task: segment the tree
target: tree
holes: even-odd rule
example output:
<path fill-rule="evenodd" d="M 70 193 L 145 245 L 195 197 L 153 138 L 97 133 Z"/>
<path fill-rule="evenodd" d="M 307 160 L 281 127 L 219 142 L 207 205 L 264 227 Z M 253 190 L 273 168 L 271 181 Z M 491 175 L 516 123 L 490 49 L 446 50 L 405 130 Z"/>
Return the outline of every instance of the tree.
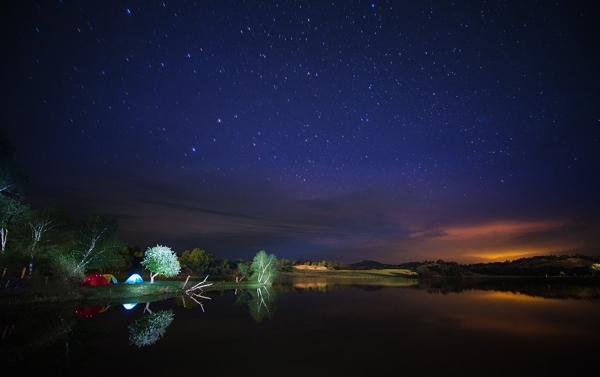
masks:
<path fill-rule="evenodd" d="M 116 238 L 117 224 L 115 220 L 111 219 L 100 213 L 94 212 L 89 215 L 81 224 L 73 242 L 70 255 L 76 262 L 76 267 L 83 270 L 94 269 L 99 269 L 122 265 L 124 263 L 123 259 L 119 256 L 119 251 L 123 248 L 123 243 Z"/>
<path fill-rule="evenodd" d="M 119 273 L 120 271 L 129 269 L 133 267 L 137 269 L 140 268 L 139 265 L 142 260 L 144 256 L 144 251 L 139 248 L 140 247 L 126 245 L 121 248 L 118 254 L 124 260 L 122 265 L 112 269 L 111 273 Z"/>
<path fill-rule="evenodd" d="M 31 240 L 29 245 L 26 249 L 26 253 L 29 259 L 29 269 L 28 273 L 31 278 L 33 269 L 34 257 L 38 254 L 42 253 L 47 250 L 44 248 L 48 234 L 58 226 L 58 221 L 53 209 L 48 209 L 41 211 L 33 210 L 29 212 L 26 219 L 26 223 L 31 233 Z"/>
<path fill-rule="evenodd" d="M 199 275 L 205 274 L 209 270 L 210 264 L 217 260 L 212 254 L 207 254 L 205 251 L 198 248 L 194 248 L 193 250 L 187 250 L 182 253 L 181 257 L 179 257 L 179 261 L 182 267 Z"/>
<path fill-rule="evenodd" d="M 154 283 L 154 277 L 160 274 L 166 277 L 176 276 L 180 271 L 180 264 L 176 254 L 169 247 L 157 245 L 157 246 L 150 248 L 146 251 L 144 259 L 140 264 L 150 271 L 150 276 L 151 280 L 150 283 Z"/>
<path fill-rule="evenodd" d="M 22 196 L 28 186 L 28 177 L 14 160 L 14 149 L 3 130 L 0 130 L 0 235 L 1 253 L 3 254 L 6 248 L 6 244 L 8 235 L 8 228 L 23 214 L 27 211 L 29 207 L 22 203 Z"/>
<path fill-rule="evenodd" d="M 23 204 L 20 199 L 8 196 L 0 192 L 0 234 L 1 252 L 5 252 L 9 227 L 13 225 L 19 218 L 26 214 L 29 209 L 27 205 Z"/>
<path fill-rule="evenodd" d="M 252 274 L 249 278 L 263 285 L 271 285 L 273 281 L 279 274 L 279 265 L 276 258 L 274 254 L 267 255 L 265 251 L 261 250 L 256 254 L 250 267 Z"/>
<path fill-rule="evenodd" d="M 245 263 L 244 261 L 238 260 L 237 265 L 236 282 L 240 282 L 245 278 L 246 278 L 250 275 L 251 275 L 250 265 Z"/>

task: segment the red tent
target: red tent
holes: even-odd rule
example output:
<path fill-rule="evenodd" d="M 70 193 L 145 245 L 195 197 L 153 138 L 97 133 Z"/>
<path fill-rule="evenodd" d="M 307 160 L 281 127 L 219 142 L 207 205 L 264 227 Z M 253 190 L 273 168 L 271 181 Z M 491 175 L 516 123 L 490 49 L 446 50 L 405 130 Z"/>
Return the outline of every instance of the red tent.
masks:
<path fill-rule="evenodd" d="M 81 285 L 108 285 L 109 283 L 105 276 L 101 274 L 94 274 L 88 276 L 82 281 Z"/>

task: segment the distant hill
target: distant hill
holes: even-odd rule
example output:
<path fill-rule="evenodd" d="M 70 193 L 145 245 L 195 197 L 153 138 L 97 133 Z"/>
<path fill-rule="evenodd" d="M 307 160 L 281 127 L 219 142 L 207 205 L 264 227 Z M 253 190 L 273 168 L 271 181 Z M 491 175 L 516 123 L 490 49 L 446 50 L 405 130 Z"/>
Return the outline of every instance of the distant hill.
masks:
<path fill-rule="evenodd" d="M 374 269 L 379 269 L 386 268 L 387 265 L 385 265 L 379 262 L 371 260 L 363 260 L 363 261 L 355 263 L 349 264 L 349 266 L 351 270 Z"/>
<path fill-rule="evenodd" d="M 536 276 L 579 275 L 587 275 L 591 273 L 590 268 L 594 263 L 598 263 L 600 258 L 579 255 L 573 256 L 564 255 L 559 257 L 551 255 L 546 255 L 520 259 L 512 261 L 474 264 L 468 266 L 469 270 L 475 273 L 490 275 Z"/>
<path fill-rule="evenodd" d="M 600 256 L 585 256 L 580 254 L 573 256 L 564 255 L 560 256 L 549 255 L 529 257 L 511 261 L 469 264 L 462 264 L 440 260 L 436 262 L 432 261 L 401 263 L 397 265 L 385 264 L 371 260 L 366 260 L 348 265 L 351 270 L 409 269 L 418 273 L 423 277 L 453 277 L 482 275 L 513 276 L 583 276 L 599 273 L 591 271 L 591 266 L 595 263 L 600 263 Z"/>

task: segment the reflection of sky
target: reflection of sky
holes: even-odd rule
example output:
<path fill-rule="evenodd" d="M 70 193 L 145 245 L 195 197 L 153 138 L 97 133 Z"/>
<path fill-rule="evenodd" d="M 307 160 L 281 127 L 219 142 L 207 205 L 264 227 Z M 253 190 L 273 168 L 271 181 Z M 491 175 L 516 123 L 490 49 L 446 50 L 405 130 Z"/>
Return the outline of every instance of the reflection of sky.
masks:
<path fill-rule="evenodd" d="M 578 323 L 591 323 L 600 310 L 598 302 L 550 299 L 529 296 L 524 294 L 501 292 L 487 292 L 475 291 L 449 298 L 440 298 L 436 301 L 448 301 L 443 303 L 444 311 L 443 317 L 429 318 L 430 323 L 453 320 L 462 331 L 513 334 L 523 337 L 579 337 L 596 338 L 598 334 L 590 334 L 588 329 L 582 328 Z M 578 313 L 573 317 L 572 312 Z"/>
<path fill-rule="evenodd" d="M 253 321 L 246 305 L 234 306 L 235 295 L 231 292 L 205 302 L 205 312 L 198 308 L 187 309 L 176 305 L 174 300 L 151 303 L 154 310 L 174 309 L 175 316 L 164 337 L 155 345 L 142 350 L 127 345 L 126 326 L 143 314 L 137 306 L 133 311 L 111 310 L 90 319 L 97 326 L 110 326 L 113 332 L 102 332 L 110 341 L 98 339 L 95 358 L 102 360 L 104 352 L 114 355 L 125 355 L 130 362 L 124 363 L 117 357 L 108 357 L 102 365 L 109 369 L 114 365 L 125 364 L 125 368 L 143 374 L 146 367 L 156 374 L 178 372 L 197 372 L 197 363 L 153 363 L 147 362 L 173 352 L 181 360 L 195 360 L 201 354 L 202 360 L 212 360 L 203 366 L 204 371 L 217 371 L 221 374 L 235 374 L 240 365 L 247 365 L 258 358 L 256 349 L 270 360 L 262 371 L 267 375 L 277 375 L 284 368 L 289 375 L 329 375 L 388 372 L 390 367 L 401 367 L 403 372 L 415 375 L 461 371 L 460 375 L 473 376 L 489 374 L 490 368 L 498 375 L 552 375 L 559 372 L 575 373 L 584 369 L 581 363 L 572 364 L 571 360 L 594 360 L 600 338 L 600 301 L 544 299 L 489 291 L 466 291 L 459 294 L 433 294 L 409 288 L 380 288 L 374 286 L 361 288 L 351 287 L 326 292 L 307 291 L 278 294 L 278 302 L 271 318 L 258 324 Z M 231 359 L 231 351 L 235 356 L 235 363 L 223 361 Z M 243 352 L 238 350 L 252 346 L 253 351 Z"/>
<path fill-rule="evenodd" d="M 73 215 L 96 209 L 119 219 L 121 239 L 142 248 L 164 243 L 178 252 L 199 247 L 220 258 L 251 258 L 260 248 L 287 258 L 331 259 L 352 262 L 369 259 L 390 263 L 443 259 L 464 262 L 512 259 L 537 254 L 593 253 L 600 242 L 600 167 L 598 9 L 592 2 L 536 2 L 511 0 L 500 6 L 494 2 L 406 1 L 401 2 L 253 1 L 122 2 L 109 0 L 100 3 L 65 1 L 41 2 L 12 1 L 1 11 L 3 61 L 0 123 L 16 148 L 16 159 L 32 177 L 33 189 L 26 200 L 37 206 L 57 203 Z"/>

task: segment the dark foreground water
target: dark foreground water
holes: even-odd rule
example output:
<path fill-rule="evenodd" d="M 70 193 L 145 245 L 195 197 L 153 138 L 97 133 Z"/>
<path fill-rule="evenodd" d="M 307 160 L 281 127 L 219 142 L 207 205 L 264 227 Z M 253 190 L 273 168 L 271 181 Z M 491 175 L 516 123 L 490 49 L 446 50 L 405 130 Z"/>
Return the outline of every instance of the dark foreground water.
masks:
<path fill-rule="evenodd" d="M 142 303 L 129 310 L 121 306 L 89 308 L 69 308 L 27 309 L 1 308 L 3 335 L 0 352 L 0 376 L 29 375 L 40 371 L 46 375 L 106 376 L 201 376 L 374 376 L 384 374 L 421 376 L 436 375 L 490 376 L 544 376 L 575 375 L 596 369 L 600 346 L 600 289 L 592 285 L 501 282 L 474 284 L 396 280 L 392 279 L 362 281 L 301 279 L 278 285 L 271 291 L 227 292 L 213 293 L 210 300 L 201 300 L 204 309 L 187 297 L 149 303 L 150 314 Z"/>

